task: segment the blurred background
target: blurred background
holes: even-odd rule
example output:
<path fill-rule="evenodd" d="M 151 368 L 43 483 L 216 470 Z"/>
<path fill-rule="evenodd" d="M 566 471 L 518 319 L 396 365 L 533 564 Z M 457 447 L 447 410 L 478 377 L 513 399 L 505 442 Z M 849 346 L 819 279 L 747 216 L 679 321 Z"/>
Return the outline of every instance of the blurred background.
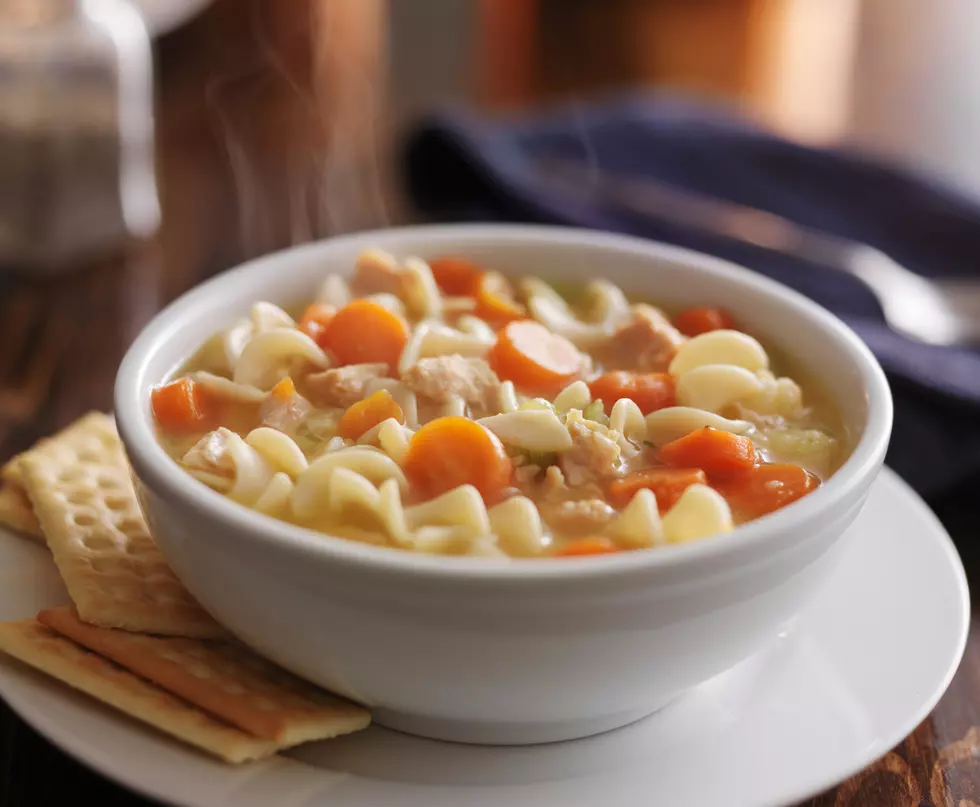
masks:
<path fill-rule="evenodd" d="M 606 0 L 425 0 L 391 3 L 380 0 L 138 0 L 153 39 L 157 177 L 168 263 L 205 262 L 214 270 L 240 258 L 317 235 L 411 219 L 394 170 L 398 144 L 420 116 L 438 104 L 464 103 L 489 112 L 512 113 L 572 99 L 582 102 L 623 90 L 668 89 L 730 105 L 776 132 L 805 143 L 845 145 L 932 175 L 970 194 L 980 193 L 980 163 L 972 157 L 980 129 L 980 78 L 973 61 L 980 24 L 980 7 L 971 0 Z M 18 80 L 36 107 L 41 97 L 24 75 L 32 55 L 46 53 L 37 43 L 59 25 L 66 40 L 76 37 L 63 19 L 52 21 L 52 8 L 87 5 L 73 0 L 3 0 L 8 27 L 22 43 L 5 47 L 3 88 Z M 9 198 L 36 192 L 13 180 L 9 160 L 2 191 Z M 74 94 L 69 80 L 46 100 L 57 106 Z M 153 214 L 144 210 L 134 231 L 152 230 Z M 104 25 L 117 39 L 126 35 L 104 10 Z M 13 12 L 34 20 L 30 27 L 9 27 Z M 70 182 L 62 178 L 56 195 L 67 195 Z M 130 53 L 123 74 L 139 69 Z M 18 161 L 44 157 L 36 148 Z M 7 264 L 19 262 L 12 248 Z"/>
<path fill-rule="evenodd" d="M 491 111 L 514 112 L 570 99 L 583 101 L 621 90 L 666 88 L 728 103 L 781 134 L 813 144 L 842 144 L 930 173 L 973 194 L 980 193 L 980 162 L 973 157 L 980 132 L 980 76 L 973 62 L 980 29 L 980 7 L 971 0 L 638 0 L 435 0 L 387 3 L 380 0 L 292 0 L 288 3 L 219 0 L 186 30 L 163 40 L 162 87 L 178 91 L 177 71 L 209 76 L 219 114 L 235 93 L 253 96 L 240 102 L 287 117 L 311 102 L 309 126 L 329 120 L 335 141 L 309 158 L 336 162 L 326 194 L 359 197 L 375 180 L 352 174 L 357 164 L 341 165 L 344 151 L 370 147 L 389 180 L 394 146 L 417 119 L 434 106 L 459 101 Z M 381 211 L 358 197 L 343 204 L 355 208 L 333 222 L 339 230 L 379 222 L 406 211 Z M 257 171 L 275 148 L 256 142 L 238 166 L 242 173 Z M 245 136 L 252 125 L 226 117 L 224 137 Z M 208 107 L 205 93 L 187 94 L 185 116 Z M 219 52 L 201 45 L 210 37 L 223 42 Z M 294 144 L 279 148 L 301 164 Z M 230 150 L 216 131 L 217 154 Z"/>
<path fill-rule="evenodd" d="M 793 284 L 847 319 L 883 361 L 896 396 L 896 427 L 888 462 L 927 498 L 955 537 L 972 578 L 980 568 L 975 538 L 980 457 L 980 354 L 970 346 L 932 347 L 896 334 L 866 280 L 811 264 L 797 253 L 791 261 L 658 226 L 664 208 L 607 214 L 589 200 L 569 211 L 531 175 L 527 143 L 572 142 L 595 170 L 617 161 L 621 171 L 763 208 L 809 226 L 870 243 L 921 275 L 958 278 L 978 303 L 962 320 L 980 324 L 980 159 L 979 1 L 965 0 L 0 0 L 0 462 L 91 409 L 112 410 L 112 381 L 125 350 L 156 310 L 200 281 L 249 257 L 332 234 L 433 218 L 499 217 L 590 224 L 696 245 Z M 55 786 L 89 788 L 99 804 L 137 804 L 21 727 L 10 731 L 0 791 L 18 804 L 55 804 Z M 932 285 L 904 275 L 885 289 L 906 315 L 927 310 Z M 422 129 L 433 146 L 414 162 L 414 181 L 406 184 L 406 150 Z M 976 708 L 955 700 L 942 709 L 956 721 Z M 471 185 L 443 191 L 469 169 Z M 668 97 L 696 106 L 675 115 Z M 449 107 L 457 118 L 432 119 L 432 110 Z M 439 188 L 441 206 L 427 204 L 426 191 Z M 603 98 L 635 100 L 605 108 Z"/>
<path fill-rule="evenodd" d="M 460 101 L 494 113 L 527 110 L 569 99 L 583 101 L 622 90 L 667 88 L 731 105 L 779 133 L 811 144 L 843 144 L 933 175 L 972 194 L 980 193 L 980 162 L 973 157 L 980 130 L 980 75 L 974 65 L 975 43 L 980 32 L 980 6 L 971 0 L 608 0 L 430 0 L 388 3 L 383 0 L 140 0 L 154 37 L 158 175 L 165 237 L 176 261 L 200 260 L 199 251 L 217 250 L 209 259 L 214 267 L 312 235 L 384 224 L 412 216 L 400 194 L 392 162 L 401 137 L 433 106 Z M 4 0 L 4 4 L 41 8 L 55 0 Z"/>

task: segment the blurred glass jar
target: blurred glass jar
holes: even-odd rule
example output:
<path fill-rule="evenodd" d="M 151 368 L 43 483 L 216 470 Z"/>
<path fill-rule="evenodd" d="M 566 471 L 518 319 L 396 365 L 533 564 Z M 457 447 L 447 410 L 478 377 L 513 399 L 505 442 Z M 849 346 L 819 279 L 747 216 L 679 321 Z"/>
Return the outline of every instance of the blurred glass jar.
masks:
<path fill-rule="evenodd" d="M 131 239 L 149 236 L 158 228 L 160 216 L 154 166 L 152 54 L 148 34 L 138 11 L 126 0 L 0 0 L 0 271 L 53 274 L 121 248 Z"/>

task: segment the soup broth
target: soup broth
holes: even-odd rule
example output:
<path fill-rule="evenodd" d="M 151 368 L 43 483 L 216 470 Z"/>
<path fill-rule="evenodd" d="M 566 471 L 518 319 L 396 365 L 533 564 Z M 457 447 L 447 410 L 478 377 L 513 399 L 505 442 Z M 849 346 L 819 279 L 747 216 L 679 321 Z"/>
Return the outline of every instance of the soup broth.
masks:
<path fill-rule="evenodd" d="M 846 454 L 846 436 L 828 399 L 809 383 L 801 385 L 780 353 L 766 348 L 721 309 L 705 307 L 668 314 L 601 279 L 580 287 L 548 283 L 532 275 L 513 280 L 460 257 L 402 260 L 374 249 L 359 255 L 351 277 L 326 276 L 316 298 L 288 311 L 257 301 L 249 315 L 212 337 L 151 398 L 160 441 L 174 461 L 204 484 L 254 510 L 334 536 L 402 550 L 471 556 L 570 557 L 643 549 L 723 536 L 737 525 L 766 515 L 812 492 L 838 468 Z"/>

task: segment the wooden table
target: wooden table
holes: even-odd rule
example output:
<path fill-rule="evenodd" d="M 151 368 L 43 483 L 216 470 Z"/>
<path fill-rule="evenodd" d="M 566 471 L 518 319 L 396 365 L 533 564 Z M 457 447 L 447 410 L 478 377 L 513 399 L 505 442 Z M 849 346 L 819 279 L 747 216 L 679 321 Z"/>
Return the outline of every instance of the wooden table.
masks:
<path fill-rule="evenodd" d="M 333 210 L 325 209 L 310 178 L 324 178 L 322 155 L 336 133 L 328 127 L 294 72 L 317 57 L 306 30 L 273 20 L 255 29 L 255 9 L 267 12 L 273 3 L 257 3 L 247 15 L 230 0 L 159 44 L 160 96 L 158 114 L 161 189 L 165 220 L 159 239 L 131 248 L 126 255 L 46 284 L 0 279 L 0 377 L 9 380 L 0 390 L 0 461 L 91 409 L 110 409 L 114 372 L 127 346 L 158 308 L 200 280 L 251 255 L 325 233 L 333 225 L 351 227 L 403 218 L 338 174 L 328 176 L 332 193 L 345 182 L 353 196 L 341 197 Z M 950 689 L 933 714 L 892 753 L 834 791 L 811 800 L 818 807 L 980 806 L 980 622 L 974 621 L 966 658 Z M 59 752 L 0 704 L 0 807 L 28 807 L 84 801 L 108 807 L 149 803 L 93 773 Z M 977 512 L 963 512 L 950 501 L 933 503 L 958 542 L 971 577 L 980 579 L 980 553 L 972 548 Z M 356 28 L 345 37 L 363 56 L 375 44 L 371 32 Z M 916 653 L 916 636 L 909 635 L 908 653 Z M 346 164 L 357 160 L 356 150 L 346 153 Z M 909 597 L 928 597 L 930 592 L 909 591 Z M 350 130 L 344 136 L 348 144 L 359 139 Z"/>

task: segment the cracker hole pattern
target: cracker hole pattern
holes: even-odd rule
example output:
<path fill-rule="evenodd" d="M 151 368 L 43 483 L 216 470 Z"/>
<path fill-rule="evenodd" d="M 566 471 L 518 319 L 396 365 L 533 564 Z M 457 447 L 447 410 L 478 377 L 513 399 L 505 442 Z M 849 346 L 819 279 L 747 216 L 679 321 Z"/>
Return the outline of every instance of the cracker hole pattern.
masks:
<path fill-rule="evenodd" d="M 105 491 L 113 491 L 118 489 L 120 485 L 116 478 L 105 474 L 100 474 L 95 481 L 96 484 L 99 489 Z"/>
<path fill-rule="evenodd" d="M 86 475 L 85 471 L 81 468 L 75 467 L 69 467 L 61 470 L 57 477 L 58 482 L 65 485 L 72 485 L 81 482 L 85 479 Z"/>
<path fill-rule="evenodd" d="M 76 512 L 71 515 L 72 522 L 79 527 L 92 527 L 98 522 L 98 518 L 92 514 L 87 512 Z"/>
<path fill-rule="evenodd" d="M 71 491 L 67 496 L 66 499 L 69 503 L 76 505 L 88 505 L 92 503 L 94 496 L 93 492 L 85 488 L 80 488 Z"/>
<path fill-rule="evenodd" d="M 92 569 L 102 574 L 112 574 L 118 571 L 119 565 L 117 561 L 111 559 L 101 558 L 92 558 L 89 562 Z"/>
<path fill-rule="evenodd" d="M 131 505 L 131 500 L 124 496 L 116 494 L 107 496 L 104 500 L 104 505 L 110 510 L 117 512 L 128 510 Z"/>
<path fill-rule="evenodd" d="M 81 541 L 86 548 L 96 552 L 105 551 L 115 548 L 115 542 L 109 538 L 101 535 L 87 535 L 82 537 Z"/>

